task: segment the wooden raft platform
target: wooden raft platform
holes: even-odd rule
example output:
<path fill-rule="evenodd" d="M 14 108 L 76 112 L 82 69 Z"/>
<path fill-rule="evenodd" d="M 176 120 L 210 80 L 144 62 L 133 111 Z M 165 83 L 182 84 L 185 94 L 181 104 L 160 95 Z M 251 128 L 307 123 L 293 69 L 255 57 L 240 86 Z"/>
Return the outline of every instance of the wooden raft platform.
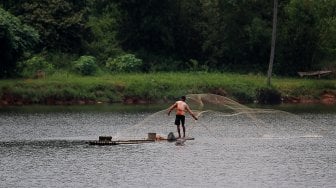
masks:
<path fill-rule="evenodd" d="M 155 140 L 125 140 L 109 141 L 103 141 L 97 140 L 99 141 L 89 141 L 88 143 L 91 145 L 112 145 L 129 144 L 133 144 L 150 143 L 155 142 Z"/>
<path fill-rule="evenodd" d="M 187 137 L 183 138 L 178 138 L 174 140 L 162 139 L 160 140 L 171 141 L 176 141 L 181 139 L 186 140 L 195 140 L 195 138 L 191 137 Z"/>
<path fill-rule="evenodd" d="M 174 142 L 181 139 L 186 140 L 193 140 L 196 139 L 192 137 L 178 138 L 174 140 L 170 140 L 166 138 L 160 138 L 158 139 L 154 137 L 154 138 L 143 139 L 125 140 L 119 140 L 113 141 L 111 136 L 99 136 L 99 140 L 90 141 L 86 142 L 90 145 L 101 145 L 99 146 L 108 145 L 113 145 L 130 144 L 135 144 L 150 143 L 162 141 Z"/>

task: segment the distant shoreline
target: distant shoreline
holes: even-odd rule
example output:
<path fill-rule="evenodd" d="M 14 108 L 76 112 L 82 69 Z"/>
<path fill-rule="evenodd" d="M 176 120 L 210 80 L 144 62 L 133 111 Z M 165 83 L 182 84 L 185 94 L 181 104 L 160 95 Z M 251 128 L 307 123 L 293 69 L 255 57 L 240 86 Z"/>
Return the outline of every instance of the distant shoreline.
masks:
<path fill-rule="evenodd" d="M 44 79 L 22 79 L 0 80 L 0 106 L 41 104 L 46 105 L 75 105 L 88 104 L 111 103 L 138 104 L 151 104 L 171 102 L 179 98 L 179 96 L 194 93 L 210 93 L 225 96 L 243 104 L 252 104 L 257 101 L 256 94 L 258 89 L 265 88 L 266 82 L 266 77 L 258 75 L 246 75 L 227 73 L 217 73 L 196 72 L 192 73 L 166 73 L 136 74 L 134 73 L 85 77 L 74 75 L 52 75 Z M 292 104 L 323 104 L 332 105 L 336 104 L 336 80 L 314 79 L 290 78 L 272 78 L 272 88 L 281 93 L 281 102 Z"/>

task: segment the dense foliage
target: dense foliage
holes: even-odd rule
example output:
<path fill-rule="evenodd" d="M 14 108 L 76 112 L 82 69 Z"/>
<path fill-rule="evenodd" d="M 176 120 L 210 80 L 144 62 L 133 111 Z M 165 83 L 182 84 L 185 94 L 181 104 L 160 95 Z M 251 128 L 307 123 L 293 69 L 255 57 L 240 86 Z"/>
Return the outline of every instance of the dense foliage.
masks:
<path fill-rule="evenodd" d="M 13 72 L 21 56 L 10 50 L 15 48 L 13 44 L 13 26 L 28 25 L 36 30 L 42 38 L 35 53 L 41 53 L 48 57 L 68 57 L 77 57 L 88 55 L 96 58 L 95 63 L 102 68 L 111 68 L 114 60 L 124 54 L 135 54 L 134 59 L 140 59 L 142 63 L 127 71 L 221 71 L 266 73 L 270 51 L 272 28 L 273 2 L 269 0 L 246 0 L 242 1 L 222 0 L 123 0 L 18 0 L 14 1 L 0 0 L 1 16 L 13 14 L 12 19 L 16 24 L 7 24 L 7 19 L 1 19 L 0 26 L 1 64 L 6 66 L 6 73 L 1 66 L 1 78 L 9 71 Z M 336 70 L 336 0 L 315 1 L 311 0 L 285 0 L 279 2 L 278 20 L 274 72 L 278 75 L 295 75 L 297 71 L 305 71 L 325 69 Z M 73 62 L 66 59 L 56 58 L 46 58 L 59 69 L 67 69 L 72 66 L 63 65 L 62 62 Z M 34 38 L 25 37 L 21 41 L 27 44 L 33 44 Z M 23 33 L 30 36 L 35 36 L 32 29 Z M 21 51 L 25 52 L 30 49 L 25 47 Z"/>
<path fill-rule="evenodd" d="M 38 43 L 39 37 L 37 32 L 33 28 L 28 26 L 24 24 L 16 17 L 7 12 L 0 7 L 0 66 L 0 78 L 5 77 L 12 76 L 16 68 L 16 64 L 19 59 L 23 56 L 25 52 L 32 50 L 33 46 Z"/>
<path fill-rule="evenodd" d="M 65 52 L 78 53 L 82 51 L 86 48 L 86 41 L 90 33 L 90 29 L 86 27 L 88 19 L 88 13 L 85 1 L 55 0 L 25 0 L 18 3 L 13 3 L 14 9 L 10 9 L 12 13 L 19 17 L 23 22 L 35 28 L 39 33 L 41 37 L 41 48 L 48 50 L 55 50 Z"/>

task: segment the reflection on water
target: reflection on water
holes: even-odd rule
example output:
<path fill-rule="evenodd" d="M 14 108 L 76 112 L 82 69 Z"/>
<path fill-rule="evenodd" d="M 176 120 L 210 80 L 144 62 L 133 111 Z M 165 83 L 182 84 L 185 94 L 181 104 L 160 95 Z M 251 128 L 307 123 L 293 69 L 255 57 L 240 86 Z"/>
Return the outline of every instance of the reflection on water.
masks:
<path fill-rule="evenodd" d="M 336 114 L 332 113 L 322 114 L 303 113 L 298 116 L 285 113 L 255 115 L 254 117 L 263 121 L 256 123 L 244 115 L 226 116 L 218 116 L 221 114 L 204 113 L 199 121 L 195 122 L 187 118 L 188 134 L 196 139 L 192 141 L 187 141 L 184 146 L 176 146 L 172 143 L 166 142 L 161 142 L 133 145 L 103 146 L 92 146 L 85 143 L 86 140 L 97 139 L 99 135 L 115 135 L 127 132 L 143 137 L 147 132 L 154 131 L 164 134 L 168 131 L 175 131 L 176 127 L 172 125 L 174 117 L 158 113 L 154 115 L 155 121 L 145 120 L 152 114 L 151 110 L 117 111 L 104 106 L 105 110 L 55 110 L 34 110 L 30 112 L 13 110 L 0 112 L 0 187 L 175 187 L 179 186 L 194 187 L 334 187 L 336 170 L 336 135 L 335 131 L 336 121 Z"/>

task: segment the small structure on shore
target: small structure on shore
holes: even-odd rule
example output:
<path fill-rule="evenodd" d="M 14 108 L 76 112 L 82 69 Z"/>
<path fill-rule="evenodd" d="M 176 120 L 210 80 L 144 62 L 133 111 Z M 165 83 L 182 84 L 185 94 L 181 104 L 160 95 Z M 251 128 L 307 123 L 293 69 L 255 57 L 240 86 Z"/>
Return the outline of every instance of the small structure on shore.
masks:
<path fill-rule="evenodd" d="M 332 73 L 334 71 L 325 70 L 321 70 L 319 71 L 315 71 L 303 72 L 299 72 L 297 73 L 301 76 L 299 77 L 308 76 L 315 76 L 319 78 L 322 76 L 328 75 Z"/>

